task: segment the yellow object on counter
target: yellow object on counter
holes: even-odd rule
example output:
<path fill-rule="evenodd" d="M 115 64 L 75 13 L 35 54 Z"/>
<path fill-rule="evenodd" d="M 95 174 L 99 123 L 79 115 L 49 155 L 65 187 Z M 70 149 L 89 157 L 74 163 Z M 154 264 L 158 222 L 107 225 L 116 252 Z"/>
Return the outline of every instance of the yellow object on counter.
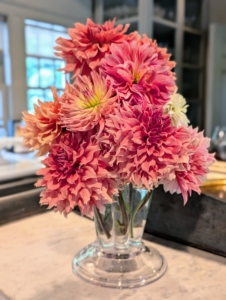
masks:
<path fill-rule="evenodd" d="M 226 162 L 222 161 L 217 161 L 211 166 L 209 167 L 210 171 L 207 175 L 207 180 L 204 182 L 203 186 L 221 185 L 226 185 Z"/>

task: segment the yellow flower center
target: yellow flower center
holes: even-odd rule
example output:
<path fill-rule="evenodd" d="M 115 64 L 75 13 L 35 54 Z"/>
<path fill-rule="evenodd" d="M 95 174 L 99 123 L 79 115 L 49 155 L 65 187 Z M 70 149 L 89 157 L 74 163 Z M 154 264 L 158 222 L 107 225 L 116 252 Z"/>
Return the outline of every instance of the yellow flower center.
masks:
<path fill-rule="evenodd" d="M 99 97 L 95 95 L 95 96 L 89 99 L 87 99 L 86 105 L 85 103 L 86 108 L 95 108 L 97 105 L 98 107 L 98 105 L 100 101 L 100 97 Z"/>
<path fill-rule="evenodd" d="M 139 82 L 139 81 L 141 77 L 140 74 L 136 73 L 134 73 L 133 78 L 133 82 L 131 83 L 136 84 Z"/>
<path fill-rule="evenodd" d="M 92 93 L 84 94 L 82 95 L 83 101 L 81 102 L 81 106 L 86 109 L 93 109 L 100 105 L 101 105 L 102 92 L 100 91 L 96 91 L 95 93 L 91 92 Z"/>

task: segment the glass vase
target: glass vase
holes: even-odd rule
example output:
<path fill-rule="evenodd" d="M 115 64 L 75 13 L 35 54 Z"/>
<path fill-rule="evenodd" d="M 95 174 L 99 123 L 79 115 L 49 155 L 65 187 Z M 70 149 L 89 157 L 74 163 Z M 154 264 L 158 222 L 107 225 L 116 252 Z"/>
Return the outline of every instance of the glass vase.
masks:
<path fill-rule="evenodd" d="M 125 189 L 120 191 L 113 204 L 105 205 L 105 213 L 101 213 L 96 207 L 93 208 L 96 231 L 97 238 L 95 242 L 87 246 L 78 252 L 74 258 L 72 264 L 73 272 L 85 280 L 97 285 L 113 288 L 130 288 L 142 286 L 150 283 L 158 279 L 165 273 L 167 266 L 166 262 L 162 255 L 154 248 L 145 246 L 142 240 L 142 237 L 153 193 L 154 192 L 143 189 L 133 188 L 131 184 L 125 187 Z"/>

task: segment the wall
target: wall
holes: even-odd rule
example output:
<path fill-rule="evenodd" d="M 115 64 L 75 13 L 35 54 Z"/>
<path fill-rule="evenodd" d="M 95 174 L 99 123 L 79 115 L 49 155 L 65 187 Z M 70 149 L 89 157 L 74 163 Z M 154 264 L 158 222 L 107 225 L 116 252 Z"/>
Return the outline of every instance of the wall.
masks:
<path fill-rule="evenodd" d="M 0 0 L 0 13 L 7 17 L 9 36 L 9 49 L 11 61 L 11 76 L 12 80 L 9 89 L 9 102 L 11 103 L 9 106 L 9 118 L 16 120 L 21 119 L 21 111 L 25 110 L 27 106 L 26 99 L 25 51 L 24 30 L 24 20 L 28 18 L 50 23 L 59 24 L 68 27 L 73 27 L 74 22 L 85 22 L 87 17 L 91 17 L 91 4 L 92 0 L 37 0 L 39 1 L 31 0 Z"/>
<path fill-rule="evenodd" d="M 225 79 L 226 66 L 225 53 L 221 52 L 226 50 L 225 46 L 226 14 L 225 16 L 226 8 L 226 0 L 209 0 L 209 9 L 208 13 L 209 21 L 208 44 L 207 66 L 206 87 L 206 105 L 205 130 L 207 135 L 212 136 L 215 126 L 226 126 L 225 112 L 226 114 L 226 103 L 225 99 L 226 92 L 223 83 Z"/>
<path fill-rule="evenodd" d="M 226 9 L 226 0 L 209 0 L 209 22 L 212 23 L 226 23 L 226 13 L 225 15 Z"/>

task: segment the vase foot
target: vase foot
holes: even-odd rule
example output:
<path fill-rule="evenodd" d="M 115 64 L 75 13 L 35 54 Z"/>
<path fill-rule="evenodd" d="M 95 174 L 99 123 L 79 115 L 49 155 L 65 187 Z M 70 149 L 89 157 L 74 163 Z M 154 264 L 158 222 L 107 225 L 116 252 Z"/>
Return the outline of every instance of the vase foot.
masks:
<path fill-rule="evenodd" d="M 160 278 L 165 272 L 167 268 L 167 264 L 163 256 L 159 252 L 159 251 L 152 247 L 148 248 L 142 244 L 141 246 L 136 248 L 132 247 L 126 250 L 105 249 L 104 251 L 100 251 L 99 247 L 94 243 L 84 248 L 76 254 L 73 260 L 72 265 L 73 272 L 85 280 L 99 286 L 114 288 L 134 288 L 148 284 Z"/>

